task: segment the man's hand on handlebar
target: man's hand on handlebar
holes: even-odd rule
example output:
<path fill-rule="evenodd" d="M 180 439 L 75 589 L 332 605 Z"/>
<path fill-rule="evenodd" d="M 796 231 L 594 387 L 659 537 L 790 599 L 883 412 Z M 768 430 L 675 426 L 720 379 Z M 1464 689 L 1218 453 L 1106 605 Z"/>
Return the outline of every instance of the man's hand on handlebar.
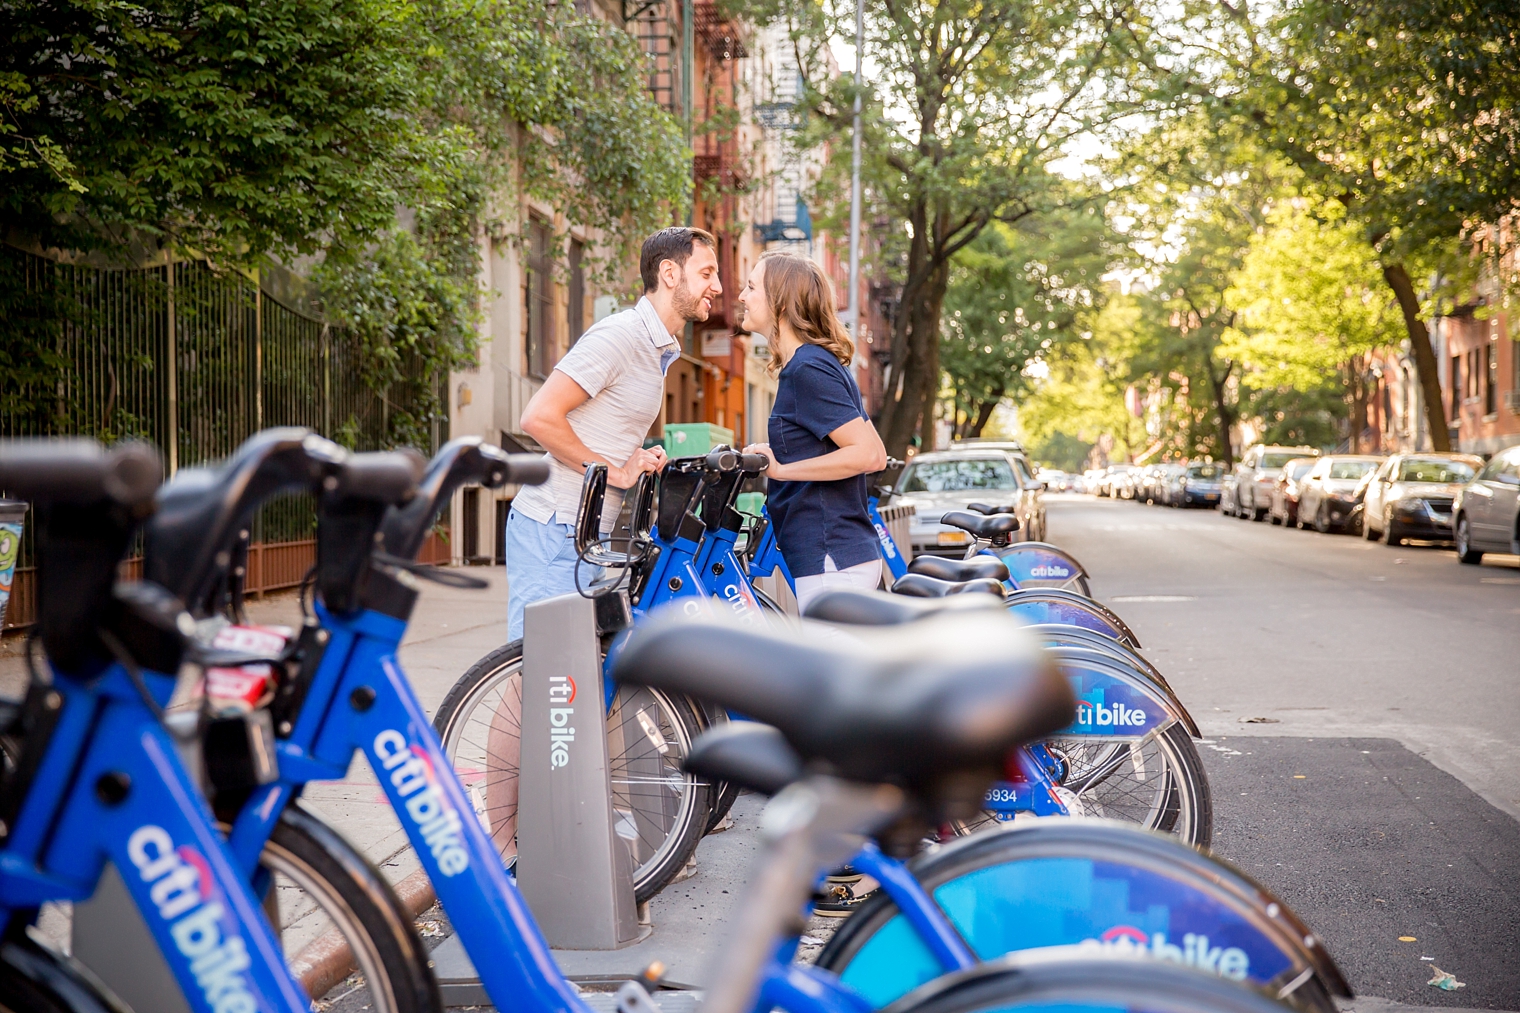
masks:
<path fill-rule="evenodd" d="M 612 487 L 625 490 L 633 487 L 642 474 L 660 471 L 664 466 L 668 458 L 662 446 L 637 449 L 621 467 L 608 467 L 608 484 Z"/>

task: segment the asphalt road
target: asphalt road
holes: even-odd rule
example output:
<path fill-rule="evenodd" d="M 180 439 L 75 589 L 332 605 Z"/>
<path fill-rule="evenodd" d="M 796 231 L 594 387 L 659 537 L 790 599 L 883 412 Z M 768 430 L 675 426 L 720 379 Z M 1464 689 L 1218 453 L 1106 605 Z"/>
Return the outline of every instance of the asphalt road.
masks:
<path fill-rule="evenodd" d="M 1217 515 L 1081 497 L 1048 497 L 1050 540 L 1072 551 L 1091 573 L 1093 592 L 1127 620 L 1202 726 L 1204 755 L 1214 793 L 1217 851 L 1274 890 L 1325 939 L 1357 991 L 1412 1005 L 1520 1010 L 1520 735 L 1520 559 L 1490 556 L 1482 567 L 1461 566 L 1450 551 L 1432 547 L 1391 548 L 1355 537 L 1288 530 Z M 1429 986 L 1434 965 L 1467 985 L 1449 993 Z"/>

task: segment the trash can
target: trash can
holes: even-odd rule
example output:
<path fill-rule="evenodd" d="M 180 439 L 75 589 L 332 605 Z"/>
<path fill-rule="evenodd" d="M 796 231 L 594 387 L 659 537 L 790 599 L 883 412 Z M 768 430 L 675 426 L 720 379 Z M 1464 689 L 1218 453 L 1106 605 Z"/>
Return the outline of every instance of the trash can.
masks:
<path fill-rule="evenodd" d="M 28 508 L 25 502 L 0 500 L 0 628 L 4 628 L 4 621 L 21 544 L 24 519 Z"/>
<path fill-rule="evenodd" d="M 733 446 L 734 434 L 731 429 L 709 423 L 680 423 L 666 425 L 664 429 L 664 443 L 667 454 L 671 457 L 689 457 L 705 455 L 720 446 Z"/>

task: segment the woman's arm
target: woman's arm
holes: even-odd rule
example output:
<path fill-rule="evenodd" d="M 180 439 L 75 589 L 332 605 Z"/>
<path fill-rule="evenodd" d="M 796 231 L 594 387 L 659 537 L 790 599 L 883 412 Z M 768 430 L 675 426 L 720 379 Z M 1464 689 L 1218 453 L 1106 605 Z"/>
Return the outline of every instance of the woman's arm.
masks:
<path fill-rule="evenodd" d="M 839 449 L 816 457 L 785 464 L 777 461 L 768 444 L 756 444 L 746 447 L 744 453 L 763 453 L 771 462 L 765 474 L 779 481 L 831 481 L 879 471 L 886 466 L 887 455 L 881 440 L 873 425 L 865 418 L 858 417 L 827 434 Z"/>

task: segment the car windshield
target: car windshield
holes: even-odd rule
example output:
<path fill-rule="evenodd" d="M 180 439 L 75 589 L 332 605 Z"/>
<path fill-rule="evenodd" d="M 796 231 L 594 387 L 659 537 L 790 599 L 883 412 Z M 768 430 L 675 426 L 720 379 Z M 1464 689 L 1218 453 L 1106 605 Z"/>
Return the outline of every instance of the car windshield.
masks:
<path fill-rule="evenodd" d="M 1188 477 L 1210 480 L 1217 480 L 1223 475 L 1223 470 L 1220 466 L 1211 464 L 1189 466 L 1187 473 Z"/>
<path fill-rule="evenodd" d="M 1356 480 L 1361 478 L 1378 465 L 1378 461 L 1337 461 L 1331 463 L 1327 478 L 1334 480 Z"/>
<path fill-rule="evenodd" d="M 1439 459 L 1424 460 L 1418 459 L 1409 459 L 1400 464 L 1397 481 L 1447 484 L 1466 483 L 1473 478 L 1475 471 L 1470 465 L 1459 461 Z"/>
<path fill-rule="evenodd" d="M 901 491 L 905 493 L 930 493 L 1017 488 L 1012 469 L 1006 460 L 987 458 L 920 462 L 913 464 L 903 479 Z"/>
<path fill-rule="evenodd" d="M 1259 465 L 1260 469 L 1280 469 L 1288 462 L 1298 457 L 1303 456 L 1301 452 L 1271 452 L 1264 453 Z"/>
<path fill-rule="evenodd" d="M 1297 480 L 1303 477 L 1314 465 L 1313 460 L 1296 460 L 1285 467 L 1285 474 L 1291 480 Z"/>

